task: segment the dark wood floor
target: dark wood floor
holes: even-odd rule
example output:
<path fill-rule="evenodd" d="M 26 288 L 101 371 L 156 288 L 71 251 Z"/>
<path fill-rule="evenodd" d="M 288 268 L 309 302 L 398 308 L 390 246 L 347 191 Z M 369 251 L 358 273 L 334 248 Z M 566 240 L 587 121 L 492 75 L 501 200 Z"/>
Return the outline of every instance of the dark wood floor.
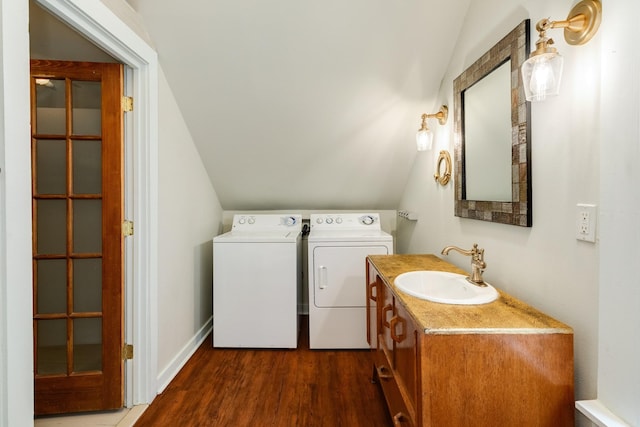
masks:
<path fill-rule="evenodd" d="M 309 350 L 307 317 L 303 315 L 301 323 L 301 336 L 298 350 L 244 349 L 212 349 L 210 336 L 203 344 L 162 394 L 157 397 L 135 425 L 136 427 L 155 426 L 243 426 L 350 427 L 372 427 L 392 425 L 379 386 L 370 382 L 372 366 L 369 352 L 365 350 Z"/>

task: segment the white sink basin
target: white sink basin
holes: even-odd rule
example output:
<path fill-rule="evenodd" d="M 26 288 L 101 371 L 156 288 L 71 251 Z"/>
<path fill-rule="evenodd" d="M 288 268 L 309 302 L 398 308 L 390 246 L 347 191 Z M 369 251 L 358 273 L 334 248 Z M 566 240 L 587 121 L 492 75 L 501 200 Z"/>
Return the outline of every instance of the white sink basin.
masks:
<path fill-rule="evenodd" d="M 490 285 L 483 287 L 475 285 L 466 280 L 466 276 L 454 273 L 435 271 L 413 271 L 398 275 L 394 281 L 395 286 L 401 291 L 418 298 L 440 303 L 462 305 L 476 305 L 489 303 L 497 299 L 499 295 L 496 289 Z"/>

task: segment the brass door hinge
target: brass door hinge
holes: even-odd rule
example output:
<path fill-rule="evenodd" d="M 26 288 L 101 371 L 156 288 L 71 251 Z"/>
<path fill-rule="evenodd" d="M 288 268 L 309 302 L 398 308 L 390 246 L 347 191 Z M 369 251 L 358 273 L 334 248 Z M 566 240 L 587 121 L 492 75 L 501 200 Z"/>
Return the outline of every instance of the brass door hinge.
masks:
<path fill-rule="evenodd" d="M 123 96 L 122 101 L 122 110 L 125 112 L 129 112 L 133 111 L 133 97 L 127 96 Z"/>
<path fill-rule="evenodd" d="M 122 232 L 124 237 L 132 236 L 134 233 L 134 226 L 133 221 L 127 220 L 125 220 L 122 225 Z"/>
<path fill-rule="evenodd" d="M 122 359 L 125 360 L 129 360 L 133 359 L 134 353 L 133 345 L 129 344 L 124 344 L 123 348 L 122 349 Z"/>

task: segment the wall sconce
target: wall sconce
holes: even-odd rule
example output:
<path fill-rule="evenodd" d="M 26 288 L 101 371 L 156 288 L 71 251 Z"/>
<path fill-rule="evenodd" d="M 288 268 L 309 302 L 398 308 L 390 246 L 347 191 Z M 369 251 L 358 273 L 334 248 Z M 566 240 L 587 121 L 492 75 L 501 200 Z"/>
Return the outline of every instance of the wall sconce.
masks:
<path fill-rule="evenodd" d="M 572 8 L 566 20 L 562 21 L 551 21 L 545 18 L 536 23 L 536 28 L 539 33 L 539 38 L 536 42 L 536 49 L 531 54 L 530 58 L 524 62 L 521 68 L 526 99 L 528 101 L 543 101 L 548 96 L 558 96 L 563 66 L 563 58 L 552 45 L 554 44 L 553 39 L 546 37 L 546 31 L 555 28 L 564 28 L 564 36 L 567 43 L 571 45 L 581 45 L 589 41 L 596 33 L 600 24 L 602 7 L 600 0 L 582 0 Z"/>
<path fill-rule="evenodd" d="M 431 114 L 421 114 L 422 122 L 421 127 L 418 131 L 416 135 L 417 151 L 423 151 L 430 150 L 432 146 L 433 134 L 429 128 L 427 124 L 427 119 L 432 118 L 436 118 L 441 126 L 446 123 L 448 115 L 448 106 L 442 105 L 440 109 L 437 113 Z"/>

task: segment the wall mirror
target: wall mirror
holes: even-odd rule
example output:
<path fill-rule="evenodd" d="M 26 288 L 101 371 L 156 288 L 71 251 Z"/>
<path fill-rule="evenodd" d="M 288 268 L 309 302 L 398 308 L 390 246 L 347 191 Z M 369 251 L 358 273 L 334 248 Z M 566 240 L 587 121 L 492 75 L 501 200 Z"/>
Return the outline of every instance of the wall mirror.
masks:
<path fill-rule="evenodd" d="M 530 20 L 524 20 L 515 28 L 454 80 L 454 119 L 455 215 L 460 217 L 528 227 L 532 226 L 531 185 L 530 106 L 525 97 L 520 70 L 521 65 L 528 57 L 530 50 Z"/>

